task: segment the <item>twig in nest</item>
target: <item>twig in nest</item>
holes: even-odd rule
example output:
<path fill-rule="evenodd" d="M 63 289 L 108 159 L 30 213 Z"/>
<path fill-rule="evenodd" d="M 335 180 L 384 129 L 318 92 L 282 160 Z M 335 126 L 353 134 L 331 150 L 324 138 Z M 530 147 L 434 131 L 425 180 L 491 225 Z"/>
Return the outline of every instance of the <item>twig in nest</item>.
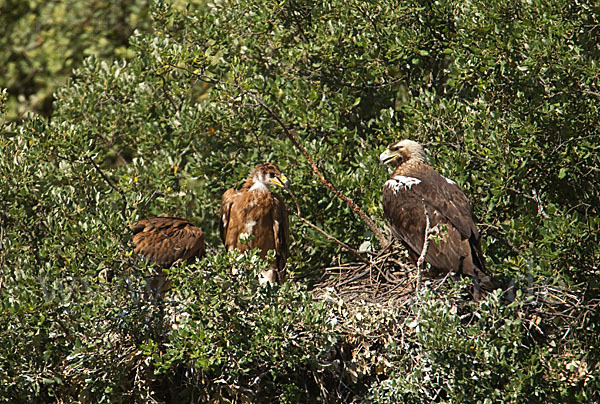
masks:
<path fill-rule="evenodd" d="M 452 273 L 453 272 L 448 272 L 444 277 L 440 283 L 433 289 L 434 291 L 439 289 L 445 282 L 450 276 Z"/>
<path fill-rule="evenodd" d="M 431 223 L 429 214 L 428 209 L 426 204 L 422 199 L 422 202 L 426 219 L 426 225 L 424 235 L 424 242 L 422 250 L 417 262 L 417 272 L 416 293 L 418 297 L 420 290 L 420 282 L 421 270 L 428 250 L 430 239 L 431 227 Z"/>
<path fill-rule="evenodd" d="M 366 263 L 370 262 L 367 258 L 363 257 L 360 252 L 356 250 L 334 237 L 329 234 L 317 226 L 313 224 L 301 216 L 300 208 L 297 200 L 293 192 L 287 187 L 285 188 L 288 192 L 292 198 L 296 207 L 296 215 L 298 219 L 309 226 L 323 235 L 328 239 L 338 244 L 345 250 L 353 254 L 362 261 Z"/>

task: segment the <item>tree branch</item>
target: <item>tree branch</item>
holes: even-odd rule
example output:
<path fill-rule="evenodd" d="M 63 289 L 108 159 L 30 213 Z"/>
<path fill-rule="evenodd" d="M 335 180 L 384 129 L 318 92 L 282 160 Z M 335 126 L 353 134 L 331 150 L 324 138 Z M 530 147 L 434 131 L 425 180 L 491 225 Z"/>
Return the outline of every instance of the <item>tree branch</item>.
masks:
<path fill-rule="evenodd" d="M 4 211 L 0 212 L 0 290 L 2 289 L 4 280 L 4 263 L 5 259 L 4 238 L 4 232 L 5 234 L 4 225 Z"/>
<path fill-rule="evenodd" d="M 364 211 L 349 198 L 337 189 L 335 187 L 324 175 L 317 166 L 314 160 L 307 151 L 300 143 L 296 137 L 287 127 L 277 113 L 270 108 L 258 95 L 249 92 L 247 93 L 262 106 L 282 128 L 289 140 L 293 143 L 295 147 L 299 149 L 304 156 L 309 162 L 313 171 L 318 177 L 322 183 L 328 187 L 333 193 L 336 196 L 343 201 L 357 214 L 358 214 L 365 223 L 375 235 L 382 247 L 388 244 L 388 240 L 386 238 L 377 226 Z"/>
<path fill-rule="evenodd" d="M 313 171 L 324 185 L 330 189 L 336 197 L 340 199 L 358 215 L 374 234 L 382 247 L 387 245 L 389 241 L 373 221 L 360 207 L 344 194 L 335 188 L 331 181 L 329 181 L 319 169 L 313 158 L 298 140 L 294 134 L 290 131 L 281 118 L 273 109 L 268 106 L 255 90 L 246 90 L 237 84 L 232 84 L 241 92 L 241 96 L 247 94 L 257 102 L 281 127 L 288 138 L 301 152 L 309 162 Z M 186 69 L 190 73 L 208 82 L 215 84 L 219 83 L 232 85 L 230 83 L 226 83 L 220 80 L 200 74 L 193 73 Z"/>
<path fill-rule="evenodd" d="M 420 282 L 421 272 L 429 246 L 431 229 L 431 223 L 429 214 L 427 206 L 423 199 L 422 202 L 426 219 L 426 225 L 424 235 L 424 241 L 422 250 L 420 255 L 417 261 L 417 276 L 416 293 L 418 297 L 420 290 Z"/>

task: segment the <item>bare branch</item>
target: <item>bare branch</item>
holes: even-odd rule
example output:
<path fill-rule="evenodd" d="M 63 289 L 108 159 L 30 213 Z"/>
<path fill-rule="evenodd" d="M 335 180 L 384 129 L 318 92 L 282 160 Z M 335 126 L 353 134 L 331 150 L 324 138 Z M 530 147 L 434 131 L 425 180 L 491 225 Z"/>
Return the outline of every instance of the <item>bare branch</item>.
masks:
<path fill-rule="evenodd" d="M 592 91 L 586 90 L 584 90 L 583 93 L 588 95 L 592 95 L 598 98 L 599 100 L 600 98 L 600 93 Z"/>
<path fill-rule="evenodd" d="M 163 75 L 157 74 L 157 75 L 162 81 L 162 89 L 166 99 L 170 102 L 175 111 L 180 111 L 181 107 L 178 108 L 167 90 L 167 81 Z"/>
<path fill-rule="evenodd" d="M 519 255 L 522 254 L 522 250 L 515 246 L 504 233 L 504 231 L 501 227 L 494 225 L 486 223 L 478 223 L 477 226 L 481 229 L 481 233 L 493 233 L 495 237 L 502 241 L 515 253 Z M 493 230 L 490 232 L 489 229 Z"/>
<path fill-rule="evenodd" d="M 240 96 L 247 95 L 256 101 L 281 127 L 288 138 L 301 152 L 309 162 L 313 171 L 318 177 L 322 183 L 330 189 L 336 197 L 340 199 L 357 214 L 375 235 L 382 247 L 387 245 L 389 241 L 369 216 L 353 201 L 344 194 L 335 188 L 332 182 L 328 180 L 320 170 L 312 157 L 286 125 L 281 118 L 273 109 L 268 106 L 255 90 L 249 90 L 243 89 L 239 84 L 233 84 L 241 93 Z M 189 72 L 200 79 L 215 84 L 219 83 L 224 84 L 231 84 L 233 83 L 226 83 L 220 80 L 200 74 L 201 75 Z"/>
<path fill-rule="evenodd" d="M 422 202 L 426 219 L 426 225 L 424 233 L 424 241 L 422 250 L 417 262 L 417 274 L 416 293 L 418 297 L 420 290 L 420 284 L 421 270 L 423 266 L 428 249 L 430 240 L 431 227 L 431 223 L 429 214 L 427 206 L 423 199 Z"/>
<path fill-rule="evenodd" d="M 248 94 L 258 102 L 272 117 L 282 128 L 288 138 L 301 152 L 309 162 L 313 171 L 318 177 L 324 185 L 325 185 L 340 199 L 346 203 L 354 212 L 358 214 L 376 236 L 379 242 L 382 247 L 387 245 L 389 242 L 377 226 L 364 211 L 349 198 L 337 189 L 335 187 L 324 175 L 319 169 L 313 158 L 308 152 L 300 143 L 296 137 L 287 127 L 277 113 L 270 108 L 258 95 L 248 92 Z"/>

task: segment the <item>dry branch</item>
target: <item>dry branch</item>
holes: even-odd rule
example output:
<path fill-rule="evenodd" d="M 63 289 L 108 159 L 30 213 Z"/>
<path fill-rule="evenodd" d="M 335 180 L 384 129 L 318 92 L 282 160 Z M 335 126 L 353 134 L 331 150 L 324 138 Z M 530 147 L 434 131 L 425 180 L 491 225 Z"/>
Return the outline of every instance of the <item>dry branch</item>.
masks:
<path fill-rule="evenodd" d="M 247 90 L 242 88 L 239 84 L 229 83 L 201 74 L 192 73 L 190 70 L 184 69 L 199 79 L 208 83 L 228 85 L 232 85 L 240 91 L 240 96 L 247 95 L 254 99 L 280 126 L 287 137 L 309 162 L 313 171 L 322 183 L 330 189 L 334 195 L 340 199 L 353 211 L 358 215 L 374 234 L 382 247 L 387 245 L 389 241 L 384 235 L 372 219 L 352 200 L 336 188 L 325 176 L 320 170 L 312 157 L 286 125 L 278 114 L 266 104 L 264 100 L 259 96 L 255 90 Z"/>
<path fill-rule="evenodd" d="M 391 301 L 405 300 L 411 296 L 415 290 L 414 277 L 409 277 L 408 273 L 415 269 L 407 260 L 392 260 L 391 258 L 401 256 L 401 249 L 399 245 L 390 243 L 367 263 L 363 262 L 349 263 L 326 268 L 321 282 L 316 285 L 313 292 L 316 297 L 323 296 L 327 291 L 331 291 L 346 301 L 362 301 L 385 304 Z"/>
<path fill-rule="evenodd" d="M 420 280 L 422 267 L 428 250 L 430 240 L 431 226 L 431 222 L 427 206 L 423 199 L 422 202 L 426 219 L 426 225 L 424 233 L 424 238 L 423 247 L 420 255 L 417 262 L 417 275 L 416 292 L 418 296 L 419 294 Z"/>
<path fill-rule="evenodd" d="M 324 299 L 330 296 L 343 300 L 345 307 L 359 307 L 366 303 L 383 306 L 408 307 L 412 304 L 417 288 L 417 278 L 410 274 L 418 269 L 402 257 L 402 248 L 395 243 L 391 248 L 381 251 L 371 259 L 371 263 L 356 262 L 325 268 L 321 281 L 314 286 L 312 293 L 315 298 Z M 587 318 L 600 310 L 600 299 L 586 299 L 584 289 L 571 290 L 568 285 L 558 285 L 551 279 L 538 279 L 537 283 L 520 289 L 524 295 L 514 305 L 515 314 L 521 321 L 526 334 L 534 340 L 559 339 L 564 335 L 584 326 Z M 444 277 L 425 278 L 424 282 L 435 296 L 447 296 L 443 286 L 458 276 L 447 273 Z M 467 307 L 473 302 L 469 292 L 451 297 L 454 304 L 465 309 L 465 315 L 473 311 Z M 392 260 L 392 256 L 398 256 L 400 261 Z M 504 304 L 514 304 L 504 300 Z M 413 315 L 408 310 L 407 315 Z"/>
<path fill-rule="evenodd" d="M 340 199 L 356 213 L 359 215 L 364 222 L 376 236 L 381 246 L 387 245 L 388 241 L 381 231 L 365 212 L 349 198 L 335 187 L 325 176 L 319 169 L 313 158 L 298 140 L 294 134 L 289 130 L 278 114 L 274 111 L 257 95 L 251 92 L 247 93 L 262 106 L 282 128 L 289 140 L 293 143 L 295 147 L 299 149 L 304 156 L 309 162 L 313 171 L 324 185 L 325 185 Z"/>
<path fill-rule="evenodd" d="M 4 279 L 4 263 L 5 259 L 4 238 L 5 231 L 4 228 L 4 220 L 5 214 L 3 210 L 1 213 L 0 211 L 0 289 L 1 291 L 3 285 Z"/>

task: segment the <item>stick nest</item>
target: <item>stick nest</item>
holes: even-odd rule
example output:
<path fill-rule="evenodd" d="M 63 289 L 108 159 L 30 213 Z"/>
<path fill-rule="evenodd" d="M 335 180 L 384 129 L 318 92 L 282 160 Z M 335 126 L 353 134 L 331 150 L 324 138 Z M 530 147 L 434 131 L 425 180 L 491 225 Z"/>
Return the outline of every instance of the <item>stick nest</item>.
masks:
<path fill-rule="evenodd" d="M 402 247 L 396 244 L 392 244 L 371 257 L 368 262 L 351 262 L 325 268 L 322 277 L 313 288 L 313 296 L 318 299 L 336 298 L 342 301 L 347 307 L 366 305 L 393 308 L 409 313 L 408 307 L 415 302 L 416 290 L 419 286 L 433 291 L 435 296 L 444 297 L 445 287 L 460 277 L 449 274 L 421 273 L 424 279 L 418 287 L 417 268 L 409 262 L 406 252 Z M 515 314 L 520 318 L 528 334 L 536 339 L 545 338 L 550 334 L 567 333 L 584 326 L 586 318 L 593 316 L 600 311 L 600 299 L 591 297 L 586 285 L 573 286 L 557 283 L 555 279 L 549 278 L 526 279 L 524 277 L 511 284 L 517 294 L 519 302 Z M 473 307 L 467 308 L 473 300 L 468 286 L 466 292 L 452 298 L 454 304 L 466 311 L 474 311 Z M 507 305 L 512 299 L 503 298 Z M 508 287 L 507 281 L 504 288 Z"/>
<path fill-rule="evenodd" d="M 369 262 L 353 262 L 332 266 L 324 269 L 323 275 L 312 291 L 315 298 L 321 298 L 328 294 L 333 294 L 349 303 L 354 302 L 360 304 L 364 303 L 401 306 L 413 297 L 416 292 L 417 284 L 417 268 L 409 262 L 407 253 L 402 247 L 396 244 L 392 244 L 370 258 Z M 428 278 L 427 285 L 432 289 L 436 290 L 447 280 L 448 276 Z"/>

